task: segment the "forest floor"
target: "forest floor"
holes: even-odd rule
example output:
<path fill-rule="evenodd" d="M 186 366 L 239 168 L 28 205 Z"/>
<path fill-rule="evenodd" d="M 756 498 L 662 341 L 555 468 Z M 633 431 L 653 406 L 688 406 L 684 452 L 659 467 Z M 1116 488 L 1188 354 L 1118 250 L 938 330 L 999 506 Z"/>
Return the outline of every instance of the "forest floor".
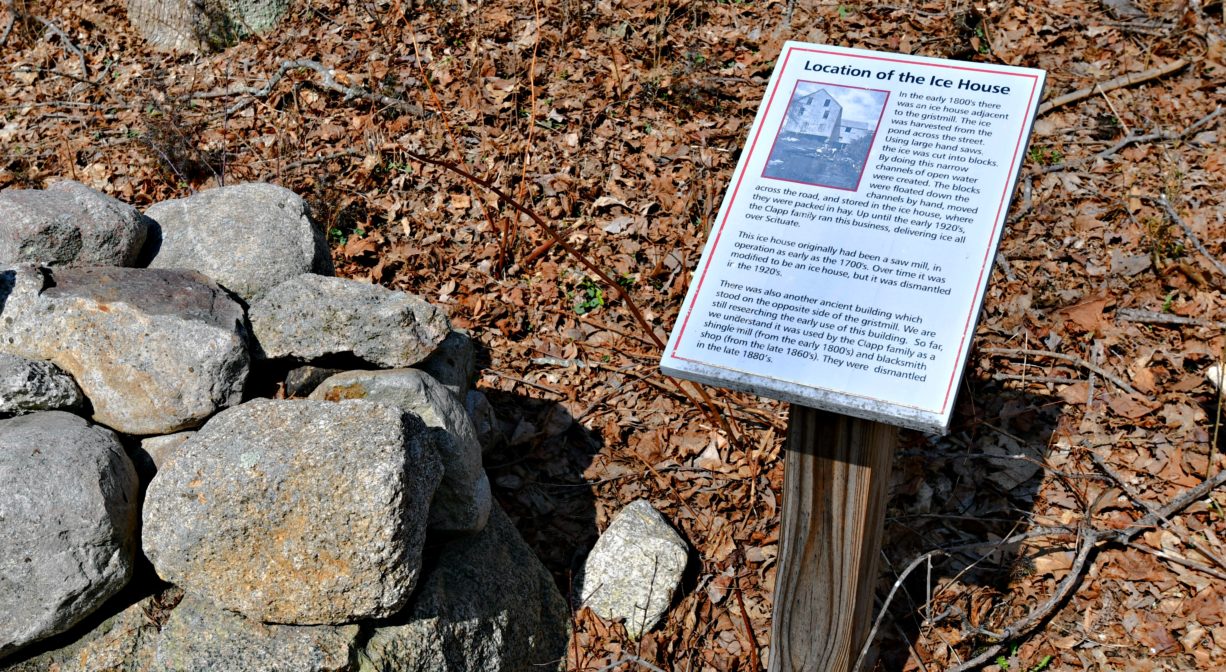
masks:
<path fill-rule="evenodd" d="M 588 549 L 613 514 L 634 499 L 648 498 L 693 546 L 692 565 L 665 621 L 638 641 L 586 611 L 576 613 L 568 666 L 575 670 L 765 670 L 777 558 L 785 404 L 712 388 L 708 405 L 692 386 L 659 375 L 658 359 L 782 44 L 787 39 L 1046 69 L 1048 102 L 1038 117 L 948 436 L 903 431 L 889 499 L 877 607 L 909 565 L 921 558 L 887 606 L 874 642 L 878 670 L 934 670 L 980 667 L 1004 670 L 1208 670 L 1226 667 L 1226 491 L 1194 488 L 1225 469 L 1220 395 L 1204 376 L 1226 349 L 1226 234 L 1221 103 L 1226 97 L 1226 37 L 1221 0 L 858 3 L 592 0 L 302 0 L 273 32 L 203 57 L 151 53 L 128 24 L 120 1 L 8 0 L 0 6 L 0 188 L 40 188 L 59 178 L 78 180 L 139 207 L 224 183 L 269 180 L 304 194 L 328 232 L 340 273 L 415 292 L 448 309 L 454 325 L 471 331 L 482 351 L 478 388 L 490 396 L 506 429 L 504 443 L 486 465 L 498 498 L 566 592 Z M 485 187 L 417 156 L 448 162 L 492 183 L 559 232 L 566 246 Z"/>

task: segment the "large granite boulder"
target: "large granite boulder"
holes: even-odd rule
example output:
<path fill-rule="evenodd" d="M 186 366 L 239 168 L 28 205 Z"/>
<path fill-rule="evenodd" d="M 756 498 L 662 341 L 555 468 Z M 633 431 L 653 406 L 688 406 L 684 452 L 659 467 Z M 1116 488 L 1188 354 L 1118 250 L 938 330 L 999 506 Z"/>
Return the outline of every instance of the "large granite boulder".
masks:
<path fill-rule="evenodd" d="M 488 524 L 478 535 L 444 545 L 405 612 L 373 632 L 365 648 L 368 664 L 361 669 L 376 672 L 534 672 L 561 669 L 568 639 L 569 609 L 548 571 L 532 553 L 500 507 L 494 505 Z"/>
<path fill-rule="evenodd" d="M 178 449 L 148 487 L 144 513 L 144 549 L 161 577 L 251 619 L 282 624 L 338 624 L 393 615 L 405 605 L 418 578 L 429 504 L 443 472 L 436 448 L 438 432 L 427 428 L 418 418 L 392 407 L 361 400 L 340 402 L 257 399 L 219 413 Z"/>
<path fill-rule="evenodd" d="M 135 470 L 113 432 L 64 411 L 46 411 L 0 421 L 0 551 L 0 658 L 32 642 L 68 630 L 122 588 L 131 577 L 135 558 L 138 484 Z"/>
<path fill-rule="evenodd" d="M 154 669 L 178 672 L 348 672 L 356 669 L 356 641 L 359 631 L 359 625 L 329 626 L 303 626 L 263 624 L 219 608 L 206 599 L 188 593 L 171 612 L 158 637 Z"/>
<path fill-rule="evenodd" d="M 145 214 L 156 223 L 155 234 L 161 237 L 149 266 L 155 268 L 184 268 L 199 271 L 250 303 L 269 289 L 302 273 L 333 274 L 333 268 L 326 240 L 320 227 L 311 220 L 305 201 L 293 191 L 268 183 L 248 183 L 205 190 L 186 198 L 156 203 Z"/>
<path fill-rule="evenodd" d="M 136 262 L 147 235 L 148 222 L 135 208 L 75 181 L 68 180 L 54 183 L 45 190 L 0 190 L 0 267 L 28 263 L 56 266 L 129 266 Z"/>
<path fill-rule="evenodd" d="M 439 530 L 464 533 L 480 531 L 488 519 L 492 498 L 489 481 L 482 467 L 481 448 L 471 421 L 464 407 L 445 387 L 423 371 L 411 368 L 370 371 L 349 371 L 332 376 L 318 386 L 308 398 L 322 400 L 364 399 L 395 406 L 419 416 L 427 426 L 446 430 L 439 443 L 444 470 L 443 479 L 435 495 L 430 512 L 430 527 Z"/>
<path fill-rule="evenodd" d="M 80 389 L 68 374 L 49 362 L 0 353 L 0 414 L 18 414 L 44 410 L 74 410 L 84 406 L 85 398 Z"/>
<path fill-rule="evenodd" d="M 688 546 L 667 521 L 647 500 L 638 500 L 621 509 L 598 539 L 586 561 L 579 582 L 579 593 L 582 604 L 606 620 L 623 620 L 629 636 L 636 639 L 655 625 L 666 611 L 679 584 L 687 562 Z"/>
<path fill-rule="evenodd" d="M 94 420 L 124 433 L 141 435 L 170 433 L 197 425 L 218 409 L 240 402 L 248 371 L 249 360 L 242 308 L 212 281 L 197 272 L 181 270 L 113 268 L 74 268 L 52 269 L 23 266 L 0 274 L 0 352 L 50 361 L 71 374 L 92 404 Z"/>
<path fill-rule="evenodd" d="M 427 358 L 450 332 L 449 320 L 441 309 L 414 295 L 358 281 L 304 273 L 270 290 L 252 304 L 248 313 L 256 343 L 255 356 L 271 359 L 286 357 L 309 360 L 331 355 L 350 354 L 380 367 L 409 367 Z"/>

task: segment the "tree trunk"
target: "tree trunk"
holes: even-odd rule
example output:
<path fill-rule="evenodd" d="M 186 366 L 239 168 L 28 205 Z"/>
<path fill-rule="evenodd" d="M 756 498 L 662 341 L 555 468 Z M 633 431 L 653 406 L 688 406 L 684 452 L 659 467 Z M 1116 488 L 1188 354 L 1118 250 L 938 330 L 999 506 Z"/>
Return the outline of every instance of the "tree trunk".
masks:
<path fill-rule="evenodd" d="M 289 0 L 127 0 L 128 19 L 150 46 L 158 50 L 179 53 L 199 53 L 232 45 L 244 36 L 271 29 L 288 8 Z"/>

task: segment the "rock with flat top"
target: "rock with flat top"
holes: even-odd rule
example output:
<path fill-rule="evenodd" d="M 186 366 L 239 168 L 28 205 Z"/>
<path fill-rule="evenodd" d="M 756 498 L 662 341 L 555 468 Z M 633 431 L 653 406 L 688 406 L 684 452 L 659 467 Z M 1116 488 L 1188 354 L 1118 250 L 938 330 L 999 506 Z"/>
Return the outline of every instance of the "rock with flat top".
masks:
<path fill-rule="evenodd" d="M 392 405 L 415 414 L 429 426 L 442 430 L 438 446 L 444 469 L 444 475 L 430 509 L 430 528 L 449 532 L 468 533 L 479 531 L 488 519 L 492 498 L 489 481 L 482 467 L 481 448 L 470 420 L 464 408 L 443 385 L 421 370 L 410 368 L 372 371 L 349 371 L 332 376 L 313 391 L 310 398 L 324 400 L 362 399 Z"/>
<path fill-rule="evenodd" d="M 208 278 L 194 271 L 100 267 L 51 269 L 23 266 L 0 273 L 0 352 L 52 362 L 72 376 L 92 405 L 94 420 L 123 433 L 138 435 L 165 434 L 196 426 L 220 409 L 240 402 L 248 372 L 247 336 L 241 307 Z"/>
<path fill-rule="evenodd" d="M 378 367 L 395 368 L 409 367 L 427 358 L 451 331 L 448 319 L 441 309 L 414 295 L 355 280 L 304 274 L 285 282 L 270 290 L 250 306 L 249 316 L 256 343 L 255 355 L 269 359 L 290 357 L 307 361 L 332 355 L 350 354 Z"/>

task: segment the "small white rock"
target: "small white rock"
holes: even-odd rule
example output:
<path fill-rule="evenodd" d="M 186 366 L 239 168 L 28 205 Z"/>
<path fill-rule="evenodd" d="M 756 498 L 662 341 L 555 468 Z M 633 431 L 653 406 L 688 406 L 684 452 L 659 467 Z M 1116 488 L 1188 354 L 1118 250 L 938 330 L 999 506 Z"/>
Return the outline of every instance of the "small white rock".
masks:
<path fill-rule="evenodd" d="M 1213 365 L 1206 370 L 1206 377 L 1215 390 L 1221 391 L 1223 387 L 1224 373 L 1222 368 L 1218 365 Z"/>
<path fill-rule="evenodd" d="M 660 513 L 653 508 L 647 500 L 638 500 L 623 508 L 596 542 L 585 563 L 580 592 L 582 605 L 590 608 L 598 615 L 608 620 L 624 620 L 627 631 L 635 640 L 653 627 L 665 613 L 679 584 L 687 562 L 688 546 Z"/>

